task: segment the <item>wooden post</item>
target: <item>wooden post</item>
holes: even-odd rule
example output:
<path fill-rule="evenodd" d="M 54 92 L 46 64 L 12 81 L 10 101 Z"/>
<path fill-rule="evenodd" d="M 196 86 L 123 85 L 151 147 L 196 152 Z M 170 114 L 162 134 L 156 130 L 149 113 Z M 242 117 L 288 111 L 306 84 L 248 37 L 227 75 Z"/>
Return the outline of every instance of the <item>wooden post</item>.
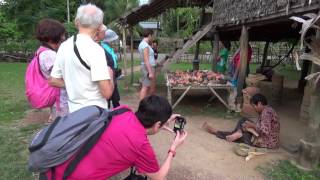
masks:
<path fill-rule="evenodd" d="M 127 68 L 126 51 L 127 53 L 126 48 L 126 29 L 124 26 L 122 30 L 123 46 L 123 59 L 124 71 L 125 81 L 124 79 L 125 83 L 125 89 L 128 89 L 128 77 Z"/>
<path fill-rule="evenodd" d="M 308 74 L 310 69 L 310 65 L 311 65 L 310 61 L 308 61 L 304 60 L 303 63 L 301 72 L 300 77 L 299 83 L 298 84 L 298 88 L 300 92 L 303 92 L 305 87 L 307 83 L 307 80 L 306 82 L 305 78 Z"/>
<path fill-rule="evenodd" d="M 199 55 L 200 41 L 198 41 L 196 45 L 195 55 L 193 61 L 193 70 L 199 70 L 199 66 L 200 62 L 199 59 Z"/>
<path fill-rule="evenodd" d="M 216 69 L 217 60 L 219 53 L 219 35 L 217 31 L 214 33 L 214 43 L 213 43 L 214 45 L 213 50 L 213 54 L 212 67 L 212 71 L 215 71 Z"/>
<path fill-rule="evenodd" d="M 246 26 L 242 26 L 242 28 L 240 40 L 240 66 L 238 78 L 237 83 L 237 93 L 238 97 L 241 97 L 242 95 L 242 89 L 243 89 L 245 84 L 246 72 L 248 61 L 248 30 Z"/>
<path fill-rule="evenodd" d="M 130 29 L 130 45 L 131 49 L 130 47 L 131 53 L 131 76 L 130 85 L 132 85 L 134 80 L 134 63 L 133 50 L 134 52 L 133 43 L 133 30 L 131 26 Z"/>
<path fill-rule="evenodd" d="M 270 41 L 266 41 L 264 48 L 263 55 L 262 63 L 261 66 L 261 70 L 263 70 L 266 64 L 267 56 L 268 56 L 268 52 Z"/>

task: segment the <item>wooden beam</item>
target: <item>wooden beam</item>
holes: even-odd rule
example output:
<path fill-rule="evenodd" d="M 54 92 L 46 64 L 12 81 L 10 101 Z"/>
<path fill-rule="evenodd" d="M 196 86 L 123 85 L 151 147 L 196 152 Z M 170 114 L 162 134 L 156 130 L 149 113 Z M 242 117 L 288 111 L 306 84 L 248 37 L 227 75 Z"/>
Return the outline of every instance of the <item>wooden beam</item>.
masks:
<path fill-rule="evenodd" d="M 131 76 L 130 85 L 132 85 L 134 80 L 134 70 L 133 72 L 134 67 L 134 63 L 133 50 L 134 52 L 133 43 L 133 30 L 131 26 L 130 28 L 130 42 L 131 58 Z"/>
<path fill-rule="evenodd" d="M 215 32 L 214 35 L 214 44 L 213 42 L 214 46 L 213 48 L 212 65 L 212 71 L 215 71 L 216 69 L 217 59 L 219 55 L 219 36 L 218 32 Z"/>
<path fill-rule="evenodd" d="M 246 26 L 242 26 L 242 28 L 240 40 L 240 63 L 238 68 L 240 68 L 237 82 L 237 89 L 238 97 L 241 96 L 242 96 L 242 89 L 243 89 L 245 84 L 246 72 L 248 61 L 248 34 L 249 36 L 248 30 Z"/>

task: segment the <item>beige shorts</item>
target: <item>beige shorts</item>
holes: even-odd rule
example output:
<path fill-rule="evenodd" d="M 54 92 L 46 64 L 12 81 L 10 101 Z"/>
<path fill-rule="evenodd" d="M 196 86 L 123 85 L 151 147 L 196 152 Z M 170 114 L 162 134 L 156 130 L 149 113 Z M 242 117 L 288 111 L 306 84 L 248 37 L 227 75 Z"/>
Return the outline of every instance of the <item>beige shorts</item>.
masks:
<path fill-rule="evenodd" d="M 145 65 L 141 65 L 142 78 L 141 79 L 142 86 L 146 87 L 150 87 L 152 83 L 152 80 L 149 79 L 149 74 L 147 69 Z M 154 74 L 155 72 L 155 67 L 152 67 L 152 70 Z"/>

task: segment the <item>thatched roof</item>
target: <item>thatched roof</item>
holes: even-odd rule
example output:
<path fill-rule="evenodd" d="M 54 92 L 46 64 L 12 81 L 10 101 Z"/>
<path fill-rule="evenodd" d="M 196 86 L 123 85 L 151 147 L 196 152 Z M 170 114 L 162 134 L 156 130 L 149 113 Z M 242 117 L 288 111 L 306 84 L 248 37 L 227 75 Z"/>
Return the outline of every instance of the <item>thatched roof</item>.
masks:
<path fill-rule="evenodd" d="M 249 27 L 249 40 L 254 41 L 277 41 L 283 39 L 294 38 L 299 37 L 299 26 L 295 27 L 293 25 L 293 21 L 288 18 L 292 16 L 300 16 L 306 13 L 312 12 L 317 13 L 319 10 L 319 1 L 312 0 L 308 1 L 294 0 L 230 0 L 220 1 L 216 0 L 213 5 L 214 11 L 212 19 L 216 28 L 219 32 L 221 39 L 228 40 L 238 40 L 241 32 L 241 26 L 245 25 Z"/>

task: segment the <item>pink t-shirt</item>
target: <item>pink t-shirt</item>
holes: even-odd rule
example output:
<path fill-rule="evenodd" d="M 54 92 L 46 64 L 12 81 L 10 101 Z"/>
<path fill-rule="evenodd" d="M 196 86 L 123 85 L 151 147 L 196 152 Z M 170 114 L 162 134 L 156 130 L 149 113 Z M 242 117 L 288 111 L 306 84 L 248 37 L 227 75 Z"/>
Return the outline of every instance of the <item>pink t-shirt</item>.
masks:
<path fill-rule="evenodd" d="M 78 165 L 76 169 L 71 176 L 69 176 L 68 180 L 104 180 L 117 174 L 122 171 L 126 170 L 132 166 L 136 167 L 139 173 L 154 173 L 160 170 L 159 165 L 152 147 L 150 143 L 145 129 L 132 111 L 129 111 L 113 118 L 110 124 L 97 143 L 89 153 Z M 55 176 L 56 180 L 62 179 L 63 173 L 70 161 L 69 159 L 68 161 L 55 168 Z M 47 177 L 51 180 L 51 172 L 47 172 Z M 124 107 L 129 108 L 126 106 L 121 106 L 118 108 Z"/>

